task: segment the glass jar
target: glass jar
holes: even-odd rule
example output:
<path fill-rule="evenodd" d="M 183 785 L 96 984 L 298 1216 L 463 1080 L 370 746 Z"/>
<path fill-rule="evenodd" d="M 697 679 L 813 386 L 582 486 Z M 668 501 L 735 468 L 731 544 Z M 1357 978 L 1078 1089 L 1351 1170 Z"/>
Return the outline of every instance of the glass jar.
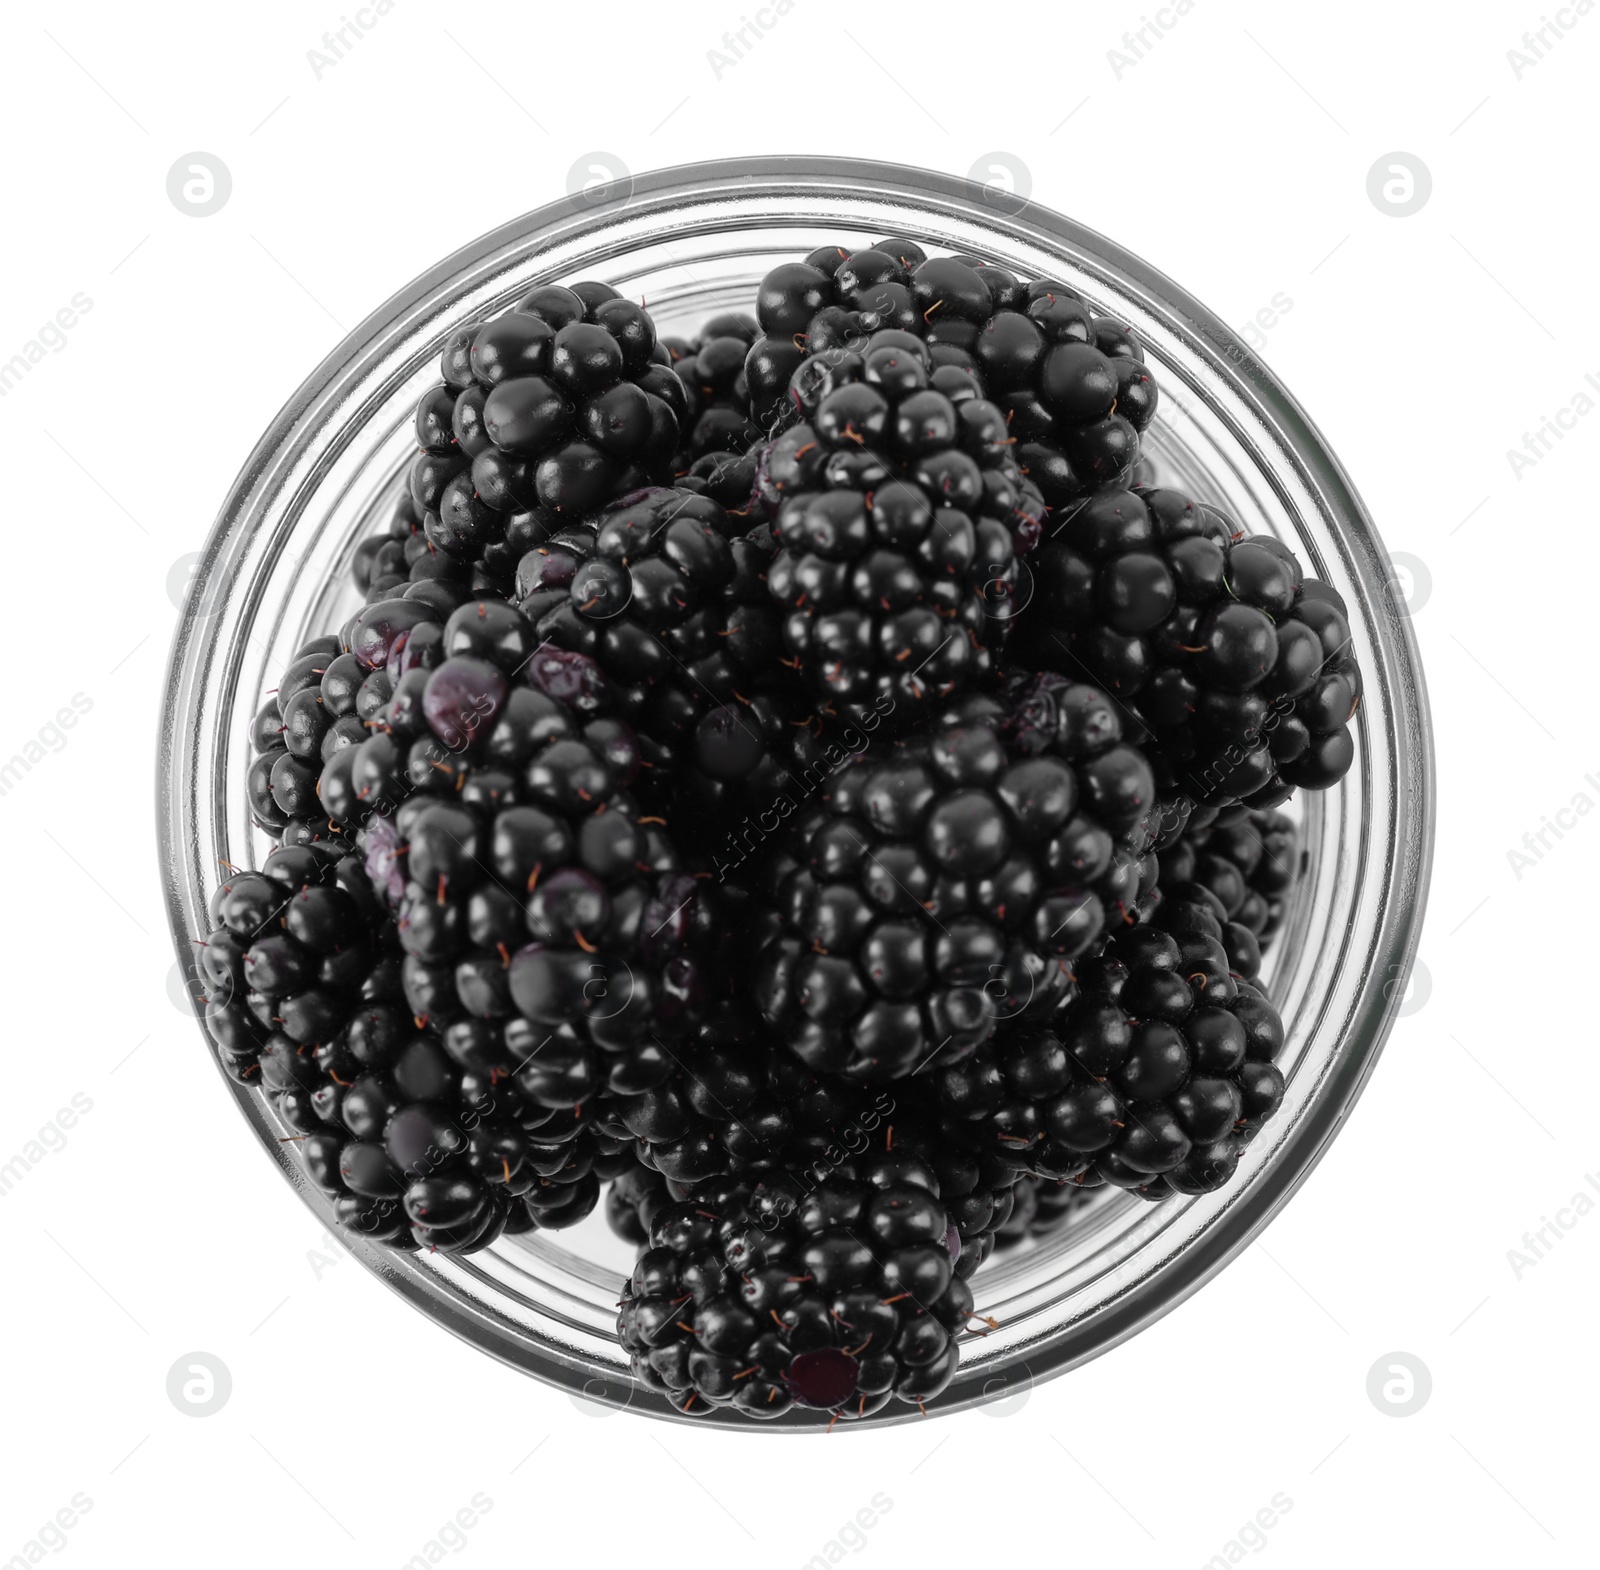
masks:
<path fill-rule="evenodd" d="M 1422 917 L 1434 832 L 1431 733 L 1418 653 L 1382 544 L 1343 470 L 1303 411 L 1242 342 L 1206 308 L 1134 256 L 1066 219 L 991 188 L 929 171 L 810 157 L 727 161 L 669 169 L 575 195 L 516 220 L 465 247 L 377 309 L 311 375 L 251 453 L 208 538 L 172 648 L 162 719 L 158 809 L 167 904 L 180 964 L 187 965 L 222 864 L 256 865 L 269 846 L 250 821 L 244 788 L 250 716 L 304 639 L 337 627 L 359 601 L 347 572 L 357 542 L 386 523 L 415 443 L 411 416 L 451 328 L 502 311 L 538 283 L 597 277 L 648 305 L 661 332 L 689 336 L 713 312 L 750 308 L 758 279 L 773 264 L 827 243 L 901 234 L 933 248 L 983 254 L 1027 277 L 1054 276 L 1136 331 L 1156 375 L 1161 401 L 1145 446 L 1158 478 L 1222 507 L 1249 531 L 1277 534 L 1345 597 L 1364 678 L 1355 765 L 1340 786 L 1302 802 L 1307 864 L 1269 954 L 1268 983 L 1287 1024 L 1285 1103 L 1243 1155 L 1234 1182 L 1217 1194 L 1152 1202 L 1101 1190 L 1065 1231 L 990 1259 L 973 1282 L 979 1306 L 999 1328 L 962 1341 L 959 1372 L 934 1414 L 1000 1397 L 1094 1357 L 1174 1307 L 1253 1241 L 1316 1163 L 1363 1088 L 1402 1000 Z M 661 1418 L 680 1417 L 660 1396 L 634 1384 L 614 1335 L 617 1296 L 632 1255 L 597 1215 L 570 1232 L 527 1234 L 468 1258 L 397 1254 L 353 1236 L 344 1240 L 366 1266 L 431 1318 L 494 1356 L 571 1392 Z M 226 1080 L 246 1120 L 306 1203 L 332 1228 L 331 1205 L 300 1171 L 286 1128 L 257 1093 Z M 718 1413 L 691 1421 L 755 1428 L 819 1427 L 798 1409 L 771 1426 Z M 870 1423 L 920 1420 L 915 1407 L 895 1405 Z"/>

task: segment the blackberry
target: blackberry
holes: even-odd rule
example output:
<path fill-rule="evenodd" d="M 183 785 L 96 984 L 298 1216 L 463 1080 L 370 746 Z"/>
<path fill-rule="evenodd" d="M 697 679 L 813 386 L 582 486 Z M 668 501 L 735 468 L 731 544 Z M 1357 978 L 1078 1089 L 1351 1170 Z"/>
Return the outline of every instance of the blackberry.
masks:
<path fill-rule="evenodd" d="M 473 594 L 497 592 L 498 580 L 480 565 L 457 559 L 438 549 L 425 532 L 422 516 L 408 490 L 398 498 L 385 531 L 361 541 L 351 563 L 351 576 L 369 603 L 392 598 L 423 599 L 444 616 Z"/>
<path fill-rule="evenodd" d="M 450 1023 L 414 1017 L 405 1001 L 395 997 L 372 1004 L 315 1055 L 321 1078 L 309 1093 L 317 1123 L 306 1125 L 301 1151 L 313 1181 L 334 1199 L 342 1220 L 384 1240 L 409 1237 L 418 1247 L 466 1253 L 491 1244 L 502 1232 L 571 1225 L 588 1215 L 599 1199 L 601 1181 L 631 1157 L 590 1122 L 574 1117 L 572 1107 L 548 1106 L 529 1093 L 515 1057 L 531 1034 L 477 1030 L 478 1021 L 459 1019 Z"/>
<path fill-rule="evenodd" d="M 605 1191 L 605 1212 L 608 1224 L 615 1235 L 639 1249 L 648 1243 L 651 1224 L 661 1209 L 674 1200 L 666 1179 L 659 1173 L 635 1160 L 612 1180 Z"/>
<path fill-rule="evenodd" d="M 780 695 L 796 686 L 781 660 L 780 620 L 767 592 L 767 575 L 776 545 L 769 527 L 750 528 L 707 494 L 673 487 L 633 495 L 591 520 L 557 531 L 522 557 L 516 576 L 518 603 L 544 643 L 592 657 L 606 673 L 623 715 L 657 750 L 648 761 L 668 774 L 684 766 L 723 780 L 747 778 L 767 763 L 770 741 L 790 717 Z"/>
<path fill-rule="evenodd" d="M 266 858 L 261 871 L 237 871 L 219 884 L 208 905 L 214 928 L 196 944 L 196 976 L 204 990 L 205 1018 L 225 1068 L 239 1081 L 264 1085 L 276 1099 L 300 1089 L 299 1065 L 319 1043 L 337 1034 L 354 1011 L 384 987 L 382 911 L 358 858 L 322 844 L 275 848 Z"/>
<path fill-rule="evenodd" d="M 1097 316 L 1075 291 L 1057 281 L 1039 280 L 1027 285 L 1015 309 L 998 311 L 982 324 L 970 348 L 990 397 L 1006 411 L 1020 466 L 1051 508 L 1061 508 L 1101 487 L 1130 484 L 1140 459 L 1140 437 L 1154 418 L 1158 392 L 1137 340 L 1125 324 Z"/>
<path fill-rule="evenodd" d="M 1016 1246 L 1031 1238 L 1056 1235 L 1075 1219 L 1087 1200 L 1088 1191 L 1074 1181 L 1023 1174 L 1013 1188 L 1014 1201 L 1008 1219 L 997 1229 L 995 1247 L 1002 1250 Z"/>
<path fill-rule="evenodd" d="M 480 566 L 494 580 L 507 584 L 527 543 L 527 531 L 551 518 L 580 519 L 619 494 L 669 478 L 688 403 L 648 313 L 603 284 L 587 282 L 569 288 L 547 284 L 533 290 L 511 312 L 452 332 L 441 355 L 441 383 L 422 396 L 415 416 L 420 451 L 411 466 L 408 485 L 428 543 L 456 561 Z"/>
<path fill-rule="evenodd" d="M 765 484 L 780 499 L 775 526 L 783 548 L 768 570 L 768 589 L 785 612 L 784 639 L 802 674 L 822 699 L 852 710 L 894 714 L 897 726 L 910 723 L 953 692 L 991 677 L 1016 604 L 1017 568 L 1013 531 L 1042 515 L 1042 504 L 1018 472 L 1001 410 L 975 395 L 971 384 L 945 389 L 922 341 L 901 331 L 883 331 L 821 368 L 800 397 L 806 420 L 780 437 L 764 459 Z"/>
<path fill-rule="evenodd" d="M 1019 1173 L 1014 1165 L 977 1152 L 946 1137 L 931 1080 L 916 1079 L 877 1089 L 873 1098 L 884 1132 L 874 1139 L 865 1116 L 859 1115 L 855 1126 L 866 1138 L 866 1149 L 854 1160 L 853 1173 L 876 1185 L 907 1182 L 928 1188 L 939 1197 L 950 1218 L 951 1230 L 946 1239 L 959 1277 L 970 1280 L 993 1249 L 1012 1212 Z M 836 1143 L 825 1157 L 834 1166 L 850 1152 L 850 1144 Z M 814 1177 L 823 1170 L 813 1166 Z"/>
<path fill-rule="evenodd" d="M 935 1083 L 950 1132 L 997 1160 L 1044 1178 L 1133 1189 L 1151 1198 L 1218 1189 L 1231 1177 L 1242 1148 L 1283 1099 L 1284 1077 L 1272 1061 L 1285 1042 L 1282 1021 L 1262 992 L 1233 976 L 1220 942 L 1200 932 L 1175 936 L 1148 926 L 1118 934 L 1079 973 L 1082 995 L 1051 1020 L 1008 1027 L 970 1061 L 939 1070 Z"/>
<path fill-rule="evenodd" d="M 1297 823 L 1276 809 L 1249 809 L 1239 805 L 1222 814 L 1213 824 L 1188 834 L 1160 855 L 1162 882 L 1199 881 L 1212 890 L 1223 905 L 1228 920 L 1244 926 L 1263 942 L 1272 936 L 1281 922 L 1285 897 L 1303 873 L 1304 854 Z"/>
<path fill-rule="evenodd" d="M 809 1189 L 780 1168 L 697 1184 L 686 1199 L 659 1211 L 623 1296 L 617 1329 L 638 1379 L 687 1414 L 728 1407 L 751 1419 L 773 1419 L 796 1405 L 849 1420 L 873 1415 L 897 1398 L 921 1407 L 946 1387 L 957 1369 L 956 1335 L 972 1315 L 972 1292 L 955 1271 L 946 1241 L 951 1223 L 944 1207 L 927 1188 L 910 1182 L 875 1186 L 842 1170 Z"/>
<path fill-rule="evenodd" d="M 1304 577 L 1291 550 L 1269 537 L 1244 537 L 1223 514 L 1167 488 L 1103 491 L 1059 515 L 1050 535 L 1030 557 L 1033 596 L 1017 620 L 1015 656 L 1041 668 L 1095 680 L 1121 701 L 1136 719 L 1177 830 L 1192 807 L 1211 812 L 1241 799 L 1263 807 L 1282 801 L 1293 787 L 1327 788 L 1344 775 L 1354 756 L 1348 723 L 1359 701 L 1360 683 L 1342 603 L 1328 586 Z"/>
<path fill-rule="evenodd" d="M 646 1089 L 673 1071 L 660 1039 L 687 1028 L 705 988 L 695 949 L 709 919 L 701 882 L 686 871 L 660 820 L 643 813 L 632 791 L 640 756 L 631 728 L 607 713 L 607 686 L 590 660 L 539 646 L 534 626 L 513 605 L 475 600 L 459 608 L 437 633 L 438 664 L 404 674 L 385 715 L 385 730 L 361 748 L 383 748 L 389 771 L 379 786 L 399 804 L 370 820 L 361 837 L 373 880 L 395 905 L 407 997 L 417 1015 L 446 1022 L 460 1016 L 527 1027 L 510 1053 L 519 1061 L 518 1083 L 541 1104 L 573 1110 L 607 1084 L 624 1094 Z M 360 760 L 350 782 L 356 796 L 364 780 Z"/>
<path fill-rule="evenodd" d="M 745 362 L 750 346 L 761 332 L 756 319 L 744 313 L 723 313 L 708 320 L 694 342 L 672 339 L 664 340 L 672 359 L 672 367 L 684 385 L 686 405 L 682 422 L 685 441 L 677 463 L 679 474 L 708 454 L 744 452 L 763 434 L 751 418 Z"/>
<path fill-rule="evenodd" d="M 1263 945 L 1281 920 L 1284 893 L 1297 875 L 1298 830 L 1290 818 L 1272 809 L 1248 809 L 1241 805 L 1229 809 L 1214 823 L 1190 830 L 1158 856 L 1163 901 L 1155 924 L 1175 934 L 1201 932 L 1222 942 L 1234 975 L 1252 983 L 1259 979 Z"/>
<path fill-rule="evenodd" d="M 1113 925 L 1138 918 L 1155 881 L 1145 819 L 1153 804 L 1152 772 L 1139 751 L 1121 742 L 1118 716 L 1109 701 L 1089 687 L 1047 680 L 1019 685 L 1008 699 L 972 697 L 947 714 L 926 734 L 867 752 L 831 774 L 813 807 L 800 814 L 771 886 L 777 921 L 756 966 L 755 997 L 767 1019 L 809 1067 L 860 1081 L 883 1081 L 967 1056 L 1006 1018 L 1046 1015 L 1071 993 L 1073 961 L 1092 950 Z"/>
<path fill-rule="evenodd" d="M 1156 411 L 1157 390 L 1133 334 L 1120 322 L 1098 317 L 1073 289 L 1049 279 L 1025 283 L 1008 270 L 975 256 L 929 257 L 912 242 L 888 238 L 853 253 L 830 246 L 768 272 L 758 292 L 758 315 L 765 336 L 753 344 L 745 366 L 753 415 L 761 423 L 793 416 L 785 404 L 802 401 L 805 382 L 822 364 L 857 351 L 873 333 L 888 328 L 924 337 L 935 365 L 981 376 L 982 394 L 1002 409 L 1021 466 L 1051 507 L 1059 507 L 1103 485 L 1129 483 L 1139 458 L 1139 438 Z"/>
<path fill-rule="evenodd" d="M 347 659 L 341 665 L 341 643 L 335 635 L 313 639 L 303 645 L 273 691 L 268 694 L 252 719 L 249 736 L 252 757 L 246 776 L 246 793 L 254 823 L 274 840 L 293 845 L 330 839 L 337 831 L 322 808 L 318 789 L 325 766 L 337 753 L 366 740 L 367 730 L 355 708 L 355 689 L 346 696 L 340 682 L 348 675 L 356 676 Z M 324 696 L 323 683 L 332 668 L 333 703 Z"/>

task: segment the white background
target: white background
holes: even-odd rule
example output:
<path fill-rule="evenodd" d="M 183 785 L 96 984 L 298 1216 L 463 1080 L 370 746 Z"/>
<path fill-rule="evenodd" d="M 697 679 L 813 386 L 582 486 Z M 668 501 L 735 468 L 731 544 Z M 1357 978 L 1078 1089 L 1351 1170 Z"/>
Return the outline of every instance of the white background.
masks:
<path fill-rule="evenodd" d="M 79 693 L 93 708 L 1 801 L 7 942 L 0 1163 L 19 1153 L 76 1093 L 93 1107 L 4 1194 L 6 1417 L 0 1428 L 0 1563 L 80 1493 L 92 1502 L 48 1556 L 122 1566 L 137 1544 L 165 1565 L 404 1564 L 477 1494 L 491 1501 L 451 1561 L 804 1565 L 881 1494 L 850 1560 L 1202 1566 L 1279 1494 L 1292 1502 L 1241 1556 L 1315 1567 L 1436 1557 L 1453 1565 L 1576 1564 L 1589 1557 L 1600 1215 L 1582 1216 L 1519 1278 L 1507 1254 L 1600 1172 L 1594 989 L 1600 822 L 1585 816 L 1518 878 L 1506 853 L 1580 792 L 1597 801 L 1594 463 L 1600 412 L 1518 474 L 1506 454 L 1600 374 L 1591 168 L 1600 14 L 1556 13 L 1569 30 L 1519 77 L 1507 56 L 1541 12 L 1526 4 L 1279 6 L 1200 0 L 1120 75 L 1107 56 L 1140 21 L 1139 1 L 1089 8 L 873 7 L 801 0 L 720 78 L 706 56 L 741 13 L 728 6 L 395 5 L 320 79 L 309 61 L 340 0 L 261 7 L 79 5 L 13 17 L 0 119 L 8 181 L 0 362 L 82 291 L 93 306 L 0 402 L 9 663 L 0 685 L 0 757 L 19 750 Z M 169 590 L 263 425 L 345 330 L 426 266 L 493 225 L 564 193 L 573 163 L 598 147 L 635 171 L 729 154 L 826 151 L 967 172 L 977 161 L 1021 163 L 1036 199 L 1120 240 L 1241 326 L 1282 296 L 1262 350 L 1341 454 L 1394 553 L 1406 553 L 1437 730 L 1439 848 L 1419 986 L 1346 1133 L 1264 1241 L 1155 1329 L 998 1416 L 982 1413 L 822 1441 L 687 1431 L 582 1407 L 456 1343 L 323 1243 L 318 1228 L 256 1148 L 167 986 L 172 954 L 158 900 L 151 799 L 158 692 L 176 612 Z M 226 162 L 233 194 L 208 218 L 180 213 L 165 192 L 169 167 L 195 149 Z M 168 1368 L 198 1350 L 231 1370 L 228 1404 L 202 1420 L 168 1400 Z M 1368 1369 L 1397 1350 L 1431 1371 L 1428 1404 L 1400 1419 L 1368 1399 Z M 1398 149 L 1432 172 L 1428 203 L 1398 218 L 1368 198 L 1368 169 Z"/>

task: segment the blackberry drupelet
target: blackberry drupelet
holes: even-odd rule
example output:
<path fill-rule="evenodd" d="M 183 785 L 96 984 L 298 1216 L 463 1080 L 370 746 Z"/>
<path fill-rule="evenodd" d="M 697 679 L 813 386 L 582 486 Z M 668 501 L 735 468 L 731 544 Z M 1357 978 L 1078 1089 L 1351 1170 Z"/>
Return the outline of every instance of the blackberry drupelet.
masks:
<path fill-rule="evenodd" d="M 646 311 L 603 284 L 588 282 L 571 287 L 540 285 L 511 312 L 452 332 L 441 357 L 442 382 L 422 397 L 415 416 L 420 452 L 410 466 L 410 489 L 427 541 L 451 559 L 479 566 L 493 580 L 506 586 L 533 532 L 556 520 L 582 518 L 618 494 L 669 479 L 687 406 L 683 387 Z"/>
<path fill-rule="evenodd" d="M 1280 802 L 1293 787 L 1326 788 L 1343 776 L 1354 756 L 1348 725 L 1358 703 L 1360 684 L 1342 604 L 1328 586 L 1304 578 L 1290 549 L 1270 537 L 1244 537 L 1224 515 L 1171 489 L 1105 490 L 1054 517 L 1050 535 L 1030 557 L 1033 595 L 1017 621 L 1014 654 L 1021 661 L 1101 683 L 1136 718 L 1169 810 L 1168 831 L 1179 831 L 1193 808 L 1203 817 L 1240 799 L 1262 807 Z"/>
<path fill-rule="evenodd" d="M 1152 772 L 1138 751 L 1122 742 L 1115 708 L 1092 688 L 1047 679 L 1018 686 L 1008 699 L 971 697 L 922 736 L 870 751 L 835 771 L 797 823 L 770 885 L 778 920 L 757 961 L 754 995 L 765 1016 L 809 1067 L 873 1083 L 964 1057 L 991 1035 L 1002 1019 L 1047 1014 L 1071 993 L 1073 961 L 1093 949 L 1112 926 L 1139 918 L 1155 881 L 1145 820 L 1153 805 Z"/>
<path fill-rule="evenodd" d="M 745 362 L 750 347 L 761 331 L 754 317 L 743 313 L 723 313 L 708 320 L 692 343 L 676 339 L 663 340 L 672 357 L 672 367 L 684 385 L 686 405 L 682 422 L 684 442 L 675 467 L 680 474 L 707 454 L 744 452 L 761 437 L 761 429 L 752 421 Z"/>
<path fill-rule="evenodd" d="M 658 1213 L 624 1294 L 617 1327 L 637 1378 L 687 1414 L 728 1406 L 750 1418 L 771 1420 L 796 1405 L 849 1420 L 873 1415 L 895 1399 L 922 1406 L 947 1386 L 957 1365 L 956 1335 L 972 1315 L 972 1292 L 954 1270 L 947 1241 L 951 1220 L 931 1191 L 913 1182 L 875 1186 L 842 1170 L 809 1188 L 781 1169 L 770 1168 L 735 1177 L 709 1179 Z"/>
<path fill-rule="evenodd" d="M 761 284 L 757 312 L 765 335 L 753 344 L 745 366 L 752 412 L 761 424 L 792 417 L 818 367 L 860 350 L 873 333 L 887 328 L 926 338 L 934 365 L 978 376 L 980 393 L 1002 409 L 1022 469 L 1053 509 L 1101 487 L 1131 482 L 1139 456 L 1139 439 L 1156 411 L 1157 389 L 1135 338 L 1122 323 L 1096 316 L 1074 289 L 1049 279 L 1026 284 L 1008 270 L 975 256 L 928 257 L 912 242 L 889 239 L 852 253 L 830 246 L 770 271 Z"/>
<path fill-rule="evenodd" d="M 1029 543 L 1043 507 L 1016 467 L 1002 412 L 978 396 L 969 381 L 947 392 L 923 342 L 905 332 L 886 330 L 820 368 L 801 396 L 805 420 L 780 437 L 763 460 L 764 485 L 779 501 L 775 524 L 782 549 L 767 573 L 768 588 L 785 613 L 783 638 L 801 673 L 821 699 L 847 710 L 893 714 L 896 726 L 907 726 L 955 691 L 990 678 L 1017 604 L 1016 535 Z"/>
<path fill-rule="evenodd" d="M 1262 992 L 1233 976 L 1220 942 L 1204 933 L 1169 934 L 1149 926 L 1121 933 L 1079 971 L 1082 994 L 1051 1020 L 1007 1027 L 970 1061 L 940 1070 L 935 1081 L 949 1132 L 991 1156 L 1037 1176 L 1095 1186 L 1109 1182 L 1153 1198 L 1220 1188 L 1233 1173 L 1241 1149 L 1277 1108 L 1284 1092 L 1284 1076 L 1272 1061 L 1285 1042 L 1282 1021 Z"/>

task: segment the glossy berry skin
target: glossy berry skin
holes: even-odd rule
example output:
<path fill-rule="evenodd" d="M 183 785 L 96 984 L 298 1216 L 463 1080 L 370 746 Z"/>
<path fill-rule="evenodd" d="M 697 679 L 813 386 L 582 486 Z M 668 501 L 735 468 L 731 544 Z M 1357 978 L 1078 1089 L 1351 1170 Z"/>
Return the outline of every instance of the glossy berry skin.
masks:
<path fill-rule="evenodd" d="M 1018 603 L 1017 537 L 1030 538 L 1043 507 L 1016 469 L 1002 413 L 966 388 L 946 389 L 921 340 L 898 330 L 869 336 L 859 353 L 813 357 L 795 374 L 802 421 L 777 440 L 763 459 L 763 486 L 777 502 L 776 531 L 782 548 L 767 574 L 768 587 L 784 614 L 784 641 L 803 678 L 822 701 L 891 715 L 904 727 L 962 687 L 990 678 Z"/>
<path fill-rule="evenodd" d="M 694 1187 L 684 1201 L 660 1209 L 624 1294 L 617 1327 L 637 1379 L 690 1416 L 725 1407 L 756 1421 L 773 1419 L 796 1407 L 849 1421 L 873 1415 L 897 1399 L 923 1407 L 947 1386 L 958 1364 L 955 1336 L 972 1315 L 972 1292 L 956 1273 L 948 1245 L 950 1218 L 934 1192 L 913 1182 L 875 1183 L 856 1177 L 849 1164 L 814 1185 L 781 1168 L 758 1169 L 740 1178 L 715 1178 Z"/>
<path fill-rule="evenodd" d="M 809 1067 L 866 1082 L 880 1082 L 967 1056 L 1006 1019 L 1048 1013 L 1071 992 L 1074 960 L 1091 951 L 1116 924 L 1136 919 L 1154 882 L 1144 823 L 1154 801 L 1153 776 L 1139 752 L 1121 742 L 1116 710 L 1094 689 L 1047 683 L 1021 685 L 1008 699 L 973 699 L 947 714 L 929 736 L 871 750 L 835 772 L 797 824 L 792 850 L 771 885 L 779 921 L 756 964 L 755 997 L 765 1016 Z"/>
<path fill-rule="evenodd" d="M 1351 652 L 1348 621 L 1334 591 L 1304 576 L 1290 549 L 1270 537 L 1244 537 L 1226 516 L 1171 489 L 1105 490 L 1053 518 L 1047 536 L 1030 558 L 1033 595 L 1017 621 L 1014 656 L 1039 668 L 1089 675 L 1114 695 L 1135 718 L 1156 770 L 1167 807 L 1166 838 L 1178 832 L 1195 810 L 1207 816 L 1241 799 L 1255 806 L 1274 806 L 1295 787 L 1324 789 L 1343 776 L 1354 756 L 1348 724 L 1359 702 L 1360 676 Z"/>
<path fill-rule="evenodd" d="M 669 478 L 686 407 L 683 384 L 671 370 L 647 312 L 602 285 L 585 283 L 574 289 L 543 285 L 503 316 L 461 328 L 448 339 L 441 360 L 442 382 L 423 396 L 416 415 L 419 451 L 410 468 L 409 489 L 427 544 L 460 564 L 480 564 L 503 582 L 523 548 L 518 536 L 530 514 L 578 519 L 620 493 Z"/>
<path fill-rule="evenodd" d="M 1064 506 L 1102 486 L 1131 484 L 1139 457 L 1139 437 L 1152 420 L 1157 404 L 1156 384 L 1133 334 L 1119 322 L 1097 316 L 1075 290 L 1054 280 L 1022 281 L 1006 269 L 972 255 L 928 257 L 912 242 L 890 239 L 850 252 L 839 246 L 775 268 L 762 282 L 757 311 L 763 331 L 746 359 L 751 412 L 759 423 L 792 419 L 807 357 L 836 357 L 860 351 L 873 333 L 888 329 L 924 338 L 935 365 L 968 374 L 1003 414 L 1022 471 L 1052 509 Z"/>
<path fill-rule="evenodd" d="M 1113 937 L 1098 958 L 1080 967 L 1081 995 L 1051 1020 L 1005 1028 L 971 1061 L 940 1070 L 936 1085 L 950 1131 L 1001 1161 L 1039 1177 L 1094 1186 L 1110 1183 L 1156 1199 L 1172 1192 L 1200 1193 L 1222 1186 L 1233 1173 L 1240 1151 L 1281 1102 L 1285 1078 L 1272 1061 L 1285 1042 L 1282 1021 L 1262 992 L 1233 976 L 1220 942 L 1199 932 L 1173 935 L 1148 926 Z"/>

